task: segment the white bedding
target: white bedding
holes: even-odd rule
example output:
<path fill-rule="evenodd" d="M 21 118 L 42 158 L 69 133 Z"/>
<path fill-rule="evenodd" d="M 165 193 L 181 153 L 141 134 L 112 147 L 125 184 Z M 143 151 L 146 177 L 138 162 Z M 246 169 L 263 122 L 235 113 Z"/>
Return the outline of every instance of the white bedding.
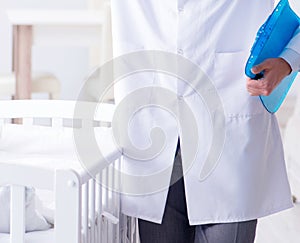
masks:
<path fill-rule="evenodd" d="M 48 127 L 37 126 L 29 127 L 17 126 L 19 125 L 6 124 L 0 128 L 0 162 L 5 162 L 18 163 L 53 169 L 62 169 L 67 168 L 79 171 L 83 169 L 78 158 L 76 145 L 75 144 L 72 129 L 68 128 L 55 129 Z M 98 146 L 101 152 L 105 157 L 112 152 L 116 150 L 111 128 L 106 128 L 103 127 L 99 128 L 95 128 L 95 135 Z"/>
<path fill-rule="evenodd" d="M 52 228 L 51 230 L 43 231 L 39 231 L 28 233 L 25 236 L 25 243 L 54 243 L 54 231 Z M 0 243 L 9 243 L 9 234 L 1 234 L 0 232 Z"/>
<path fill-rule="evenodd" d="M 72 128 L 62 128 L 56 129 L 49 127 L 35 126 L 31 127 L 27 127 L 11 124 L 6 124 L 0 128 L 0 163 L 23 164 L 55 170 L 56 169 L 72 169 L 81 174 L 85 169 L 78 157 L 77 150 L 74 140 Z M 111 152 L 116 150 L 116 148 L 112 134 L 112 129 L 110 128 L 100 127 L 102 128 L 95 128 L 95 135 L 98 146 L 103 156 L 107 157 Z"/>

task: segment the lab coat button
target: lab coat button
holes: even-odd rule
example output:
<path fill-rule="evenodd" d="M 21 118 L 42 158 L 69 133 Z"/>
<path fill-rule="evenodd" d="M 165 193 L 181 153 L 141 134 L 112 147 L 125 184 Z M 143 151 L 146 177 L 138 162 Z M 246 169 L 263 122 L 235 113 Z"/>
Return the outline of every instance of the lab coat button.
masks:
<path fill-rule="evenodd" d="M 184 53 L 182 49 L 178 49 L 177 52 L 179 55 L 183 55 L 183 53 Z"/>

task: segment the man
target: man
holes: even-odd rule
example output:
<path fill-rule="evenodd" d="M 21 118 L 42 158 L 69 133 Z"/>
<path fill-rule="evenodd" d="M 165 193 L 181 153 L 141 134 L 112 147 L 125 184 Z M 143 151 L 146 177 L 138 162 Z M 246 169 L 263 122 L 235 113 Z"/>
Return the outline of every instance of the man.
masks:
<path fill-rule="evenodd" d="M 198 138 L 194 162 L 189 165 L 190 147 L 194 146 L 194 140 L 184 137 L 184 129 L 177 128 L 177 122 L 171 115 L 156 107 L 137 110 L 128 124 L 128 133 L 133 144 L 142 151 L 160 141 L 151 141 L 151 131 L 156 127 L 161 127 L 165 134 L 166 144 L 157 156 L 151 156 L 144 160 L 140 156 L 135 157 L 125 153 L 123 164 L 125 174 L 130 176 L 123 181 L 125 189 L 122 196 L 122 212 L 128 215 L 139 218 L 139 227 L 141 242 L 176 243 L 200 242 L 217 243 L 249 243 L 254 241 L 257 218 L 265 216 L 292 207 L 290 190 L 287 178 L 279 130 L 275 116 L 270 114 L 265 110 L 257 96 L 261 94 L 268 95 L 280 81 L 293 70 L 300 70 L 300 37 L 296 36 L 280 57 L 267 60 L 253 69 L 254 74 L 265 70 L 265 77 L 264 81 L 248 80 L 246 89 L 244 67 L 258 29 L 274 8 L 273 0 L 252 1 L 244 0 L 235 1 L 229 0 L 212 1 L 186 0 L 112 0 L 112 20 L 114 47 L 114 56 L 145 50 L 157 50 L 176 54 L 191 61 L 199 66 L 207 79 L 203 84 L 212 83 L 221 99 L 225 118 L 223 130 L 225 134 L 222 150 L 214 153 L 220 153 L 216 165 L 205 178 L 199 179 L 199 173 L 205 166 L 205 161 L 213 141 L 212 123 L 219 113 L 217 109 L 208 111 L 200 95 L 185 84 L 178 78 L 162 73 L 136 73 L 126 77 L 115 85 L 115 95 L 117 103 L 126 103 L 129 96 L 136 95 L 139 99 L 157 103 L 158 100 L 165 104 L 172 104 L 178 111 L 178 121 L 189 123 L 181 110 L 181 103 L 188 104 L 195 118 L 196 125 L 194 132 Z M 176 93 L 176 97 L 162 99 L 158 86 Z M 149 187 L 151 181 L 154 185 L 158 180 L 167 181 L 171 186 Z M 155 177 L 171 165 L 173 169 L 159 177 Z M 144 87 L 149 91 L 138 97 L 137 92 L 144 92 Z M 136 176 L 142 179 L 135 180 Z"/>

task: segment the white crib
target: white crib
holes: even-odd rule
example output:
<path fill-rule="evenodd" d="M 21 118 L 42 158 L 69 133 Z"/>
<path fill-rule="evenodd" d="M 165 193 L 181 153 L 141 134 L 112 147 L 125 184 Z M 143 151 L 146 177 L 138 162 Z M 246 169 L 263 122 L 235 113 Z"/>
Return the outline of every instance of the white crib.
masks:
<path fill-rule="evenodd" d="M 120 213 L 120 201 L 119 194 L 105 189 L 91 177 L 89 173 L 82 168 L 70 165 L 62 167 L 56 163 L 42 162 L 46 158 L 52 158 L 55 154 L 39 156 L 39 151 L 36 150 L 39 164 L 24 161 L 21 153 L 13 152 L 19 148 L 2 149 L 0 144 L 0 185 L 11 185 L 10 234 L 0 236 L 0 243 L 34 243 L 38 242 L 53 243 L 117 243 L 121 242 L 132 243 L 137 242 L 135 219 L 130 218 Z M 22 143 L 22 131 L 27 132 L 31 129 L 39 129 L 56 132 L 63 128 L 65 132 L 76 128 L 65 127 L 66 119 L 73 121 L 81 120 L 82 124 L 92 119 L 85 114 L 77 114 L 74 118 L 75 101 L 41 100 L 17 100 L 13 101 L 0 101 L 0 136 L 2 128 L 12 128 L 18 134 L 12 134 L 14 140 Z M 44 190 L 53 190 L 55 197 L 55 218 L 54 228 L 46 232 L 37 232 L 25 233 L 25 187 L 32 187 Z M 120 165 L 121 151 L 115 147 L 109 146 L 107 155 L 113 163 L 101 171 L 95 164 L 93 174 L 97 174 L 97 180 L 112 180 L 116 183 L 120 183 L 119 178 L 115 178 L 112 168 Z M 100 104 L 100 108 L 92 120 L 104 122 L 107 127 L 113 116 L 114 106 L 110 104 Z M 36 119 L 49 119 L 51 125 L 45 129 L 36 124 Z M 95 108 L 95 103 L 82 102 L 83 106 L 88 110 Z M 6 124 L 17 118 L 22 118 L 23 124 Z M 103 136 L 111 128 L 103 127 Z M 25 143 L 32 143 L 31 138 L 26 138 Z M 47 136 L 42 139 L 47 140 Z"/>

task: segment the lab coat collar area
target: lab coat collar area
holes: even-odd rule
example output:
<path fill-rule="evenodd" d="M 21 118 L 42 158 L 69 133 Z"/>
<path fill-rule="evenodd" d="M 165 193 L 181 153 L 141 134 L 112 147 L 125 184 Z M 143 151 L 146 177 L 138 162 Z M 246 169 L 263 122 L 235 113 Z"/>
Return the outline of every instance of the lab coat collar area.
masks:
<path fill-rule="evenodd" d="M 291 207 L 291 195 L 286 173 L 281 141 L 276 118 L 265 110 L 257 97 L 251 97 L 246 90 L 245 85 L 244 65 L 258 29 L 273 9 L 273 0 L 255 1 L 242 0 L 236 1 L 229 0 L 207 1 L 190 0 L 180 1 L 169 0 L 158 2 L 154 0 L 141 1 L 137 0 L 112 0 L 112 20 L 114 56 L 144 50 L 158 50 L 175 53 L 186 58 L 199 65 L 212 82 L 222 101 L 226 118 L 224 129 L 226 137 L 217 165 L 209 176 L 204 180 L 199 180 L 199 175 L 205 163 L 205 157 L 211 145 L 212 128 L 208 114 L 202 99 L 177 81 L 176 85 L 167 83 L 171 80 L 160 75 L 144 76 L 147 87 L 160 86 L 179 93 L 195 115 L 200 140 L 196 159 L 184 176 L 188 213 L 190 224 L 216 223 L 242 221 L 258 218 Z M 136 144 L 145 144 L 145 136 L 154 127 L 163 127 L 169 143 L 158 157 L 141 165 L 138 161 L 124 156 L 122 163 L 126 173 L 132 175 L 140 175 L 147 172 L 147 166 L 151 172 L 166 168 L 173 163 L 177 139 L 181 131 L 172 117 L 154 109 L 148 112 L 135 113 L 135 127 L 144 131 L 134 131 L 132 137 Z M 162 188 L 154 192 L 142 194 L 125 193 L 121 196 L 123 213 L 132 216 L 159 223 L 162 221 L 168 189 Z M 115 89 L 116 98 L 120 94 L 120 100 L 143 87 L 143 78 L 138 80 L 134 75 Z M 183 165 L 187 160 L 188 146 L 192 144 L 186 139 L 182 148 Z M 143 188 L 143 179 L 131 187 Z M 166 181 L 170 180 L 170 172 L 166 177 Z"/>

